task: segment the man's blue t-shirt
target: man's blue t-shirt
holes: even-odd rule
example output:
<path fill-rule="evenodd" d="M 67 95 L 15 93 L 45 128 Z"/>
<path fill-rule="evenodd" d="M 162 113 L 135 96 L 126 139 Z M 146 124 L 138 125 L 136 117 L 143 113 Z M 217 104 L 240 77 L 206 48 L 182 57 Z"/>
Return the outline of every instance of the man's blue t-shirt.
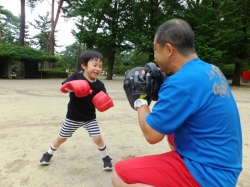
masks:
<path fill-rule="evenodd" d="M 173 75 L 167 78 L 161 87 L 159 93 L 159 98 L 152 109 L 152 111 L 146 118 L 147 123 L 155 130 L 163 134 L 169 135 L 174 133 L 174 140 L 177 152 L 180 154 L 189 170 L 198 182 L 205 187 L 220 186 L 227 187 L 236 186 L 237 180 L 242 168 L 242 137 L 240 119 L 237 106 L 226 79 L 220 70 L 216 66 L 204 62 L 197 57 L 187 63 L 177 72 Z"/>

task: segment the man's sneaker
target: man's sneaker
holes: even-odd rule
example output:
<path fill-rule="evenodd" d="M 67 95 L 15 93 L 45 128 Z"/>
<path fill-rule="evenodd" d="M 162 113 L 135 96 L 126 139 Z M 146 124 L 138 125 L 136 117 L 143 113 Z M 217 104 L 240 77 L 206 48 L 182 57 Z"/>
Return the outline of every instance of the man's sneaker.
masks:
<path fill-rule="evenodd" d="M 45 154 L 44 152 L 42 159 L 41 157 L 40 164 L 43 165 L 49 165 L 50 163 L 51 158 L 53 155 L 48 153 L 47 151 Z"/>
<path fill-rule="evenodd" d="M 107 157 L 102 158 L 104 165 L 103 166 L 103 170 L 112 170 L 113 168 L 111 161 L 112 160 L 109 156 L 105 156 Z"/>

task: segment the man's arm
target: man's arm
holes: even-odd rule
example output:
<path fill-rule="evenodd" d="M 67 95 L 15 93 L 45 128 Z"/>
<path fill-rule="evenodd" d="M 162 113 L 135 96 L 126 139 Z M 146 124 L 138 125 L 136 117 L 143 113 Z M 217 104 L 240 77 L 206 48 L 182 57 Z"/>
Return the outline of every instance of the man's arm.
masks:
<path fill-rule="evenodd" d="M 146 140 L 151 144 L 155 144 L 161 141 L 165 136 L 152 128 L 146 121 L 146 117 L 150 112 L 149 106 L 145 105 L 144 105 L 139 108 L 137 108 L 138 116 L 138 120 L 142 131 Z"/>

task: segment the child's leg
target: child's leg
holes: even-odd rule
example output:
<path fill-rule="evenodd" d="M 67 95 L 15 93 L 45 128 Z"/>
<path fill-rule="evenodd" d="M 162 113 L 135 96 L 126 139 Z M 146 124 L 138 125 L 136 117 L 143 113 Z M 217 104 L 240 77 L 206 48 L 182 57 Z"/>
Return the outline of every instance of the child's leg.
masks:
<path fill-rule="evenodd" d="M 100 152 L 103 158 L 107 156 L 108 154 L 106 146 L 104 142 L 100 133 L 100 130 L 97 122 L 94 118 L 94 120 L 88 121 L 83 124 L 83 126 L 88 132 L 90 136 L 96 145 L 97 145 Z"/>
<path fill-rule="evenodd" d="M 98 150 L 99 150 L 102 157 L 103 158 L 109 155 L 108 154 L 107 148 L 103 140 L 101 135 L 98 136 L 92 136 L 92 139 L 97 146 L 98 146 Z"/>
<path fill-rule="evenodd" d="M 71 120 L 66 118 L 57 137 L 56 137 L 52 143 L 50 148 L 48 152 L 51 154 L 53 154 L 61 144 L 65 142 L 68 138 L 72 137 L 72 135 L 83 123 L 84 122 L 79 122 Z"/>
<path fill-rule="evenodd" d="M 100 130 L 97 122 L 95 119 L 84 123 L 83 127 L 87 130 L 90 136 L 94 142 L 98 147 L 98 151 L 99 150 L 103 160 L 104 164 L 103 169 L 105 170 L 109 170 L 113 168 L 111 161 L 112 160 L 108 155 L 108 151 L 106 146 L 104 142 L 100 133 Z"/>
<path fill-rule="evenodd" d="M 59 147 L 59 146 L 67 140 L 67 138 L 63 138 L 59 136 L 55 138 L 50 147 L 48 151 L 46 151 L 50 154 L 54 154 L 54 153 Z"/>
<path fill-rule="evenodd" d="M 63 124 L 59 133 L 58 137 L 56 137 L 50 146 L 50 147 L 47 152 L 43 154 L 43 156 L 40 161 L 40 164 L 45 165 L 51 164 L 50 163 L 51 157 L 53 156 L 54 152 L 58 149 L 60 145 L 66 141 L 69 137 L 71 137 L 74 132 L 81 126 L 82 126 L 83 122 L 79 122 L 71 120 L 66 118 Z"/>

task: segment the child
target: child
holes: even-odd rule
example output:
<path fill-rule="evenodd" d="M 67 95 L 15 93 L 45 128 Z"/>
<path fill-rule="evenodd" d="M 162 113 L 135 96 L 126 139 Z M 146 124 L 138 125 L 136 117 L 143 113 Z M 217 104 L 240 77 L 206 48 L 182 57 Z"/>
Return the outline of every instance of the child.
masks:
<path fill-rule="evenodd" d="M 96 120 L 96 112 L 95 108 L 102 112 L 108 109 L 113 106 L 113 102 L 110 97 L 106 93 L 106 89 L 103 83 L 95 77 L 101 74 L 104 60 L 102 54 L 96 51 L 92 50 L 85 50 L 81 55 L 81 67 L 83 71 L 74 73 L 65 80 L 62 84 L 60 90 L 65 93 L 70 92 L 69 95 L 70 99 L 68 105 L 68 109 L 65 120 L 57 137 L 55 138 L 47 152 L 43 154 L 43 156 L 40 161 L 40 165 L 46 165 L 50 164 L 50 160 L 54 153 L 59 147 L 63 143 L 80 127 L 85 128 L 94 142 L 97 146 L 102 158 L 104 164 L 103 167 L 104 170 L 112 170 L 113 166 L 112 167 L 111 159 L 108 154 L 107 148 L 102 138 L 98 124 Z"/>

